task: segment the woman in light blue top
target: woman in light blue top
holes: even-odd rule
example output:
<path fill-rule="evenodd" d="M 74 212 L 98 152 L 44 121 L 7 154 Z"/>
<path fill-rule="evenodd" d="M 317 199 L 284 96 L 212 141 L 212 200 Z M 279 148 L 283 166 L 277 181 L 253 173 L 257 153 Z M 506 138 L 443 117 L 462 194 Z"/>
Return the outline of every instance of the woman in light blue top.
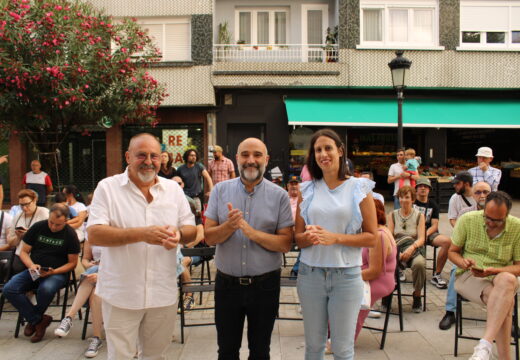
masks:
<path fill-rule="evenodd" d="M 313 180 L 301 185 L 302 200 L 298 207 L 295 225 L 295 237 L 297 245 L 301 248 L 301 260 L 297 284 L 303 315 L 306 347 L 305 360 L 323 359 L 329 321 L 334 360 L 354 359 L 354 339 L 356 324 L 362 298 L 363 284 L 361 277 L 361 247 L 374 247 L 377 233 L 376 213 L 371 191 L 375 183 L 367 179 L 348 177 L 345 159 L 345 148 L 338 135 L 330 129 L 325 129 L 317 131 L 312 137 L 307 164 Z"/>

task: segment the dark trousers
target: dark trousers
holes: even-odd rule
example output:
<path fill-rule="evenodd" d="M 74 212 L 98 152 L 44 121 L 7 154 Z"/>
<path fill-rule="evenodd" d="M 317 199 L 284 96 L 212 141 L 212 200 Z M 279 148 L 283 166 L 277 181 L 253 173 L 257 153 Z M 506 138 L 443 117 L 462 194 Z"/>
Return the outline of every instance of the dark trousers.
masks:
<path fill-rule="evenodd" d="M 248 328 L 248 334 L 249 360 L 259 360 L 270 359 L 270 346 L 271 336 L 279 306 L 280 286 L 280 272 L 276 271 L 257 280 L 253 278 L 252 284 L 246 285 L 240 285 L 239 280 L 218 272 L 216 276 L 215 291 L 215 318 L 219 350 L 218 351 L 218 360 L 240 360 L 239 351 L 241 346 L 244 322 L 247 316 Z"/>
<path fill-rule="evenodd" d="M 68 279 L 68 274 L 59 274 L 53 275 L 33 281 L 28 270 L 24 271 L 12 277 L 4 287 L 3 291 L 5 296 L 27 321 L 34 325 L 41 321 L 42 317 L 58 290 L 65 287 Z M 34 289 L 38 289 L 36 295 L 37 305 L 32 304 L 26 295 L 27 292 Z"/>

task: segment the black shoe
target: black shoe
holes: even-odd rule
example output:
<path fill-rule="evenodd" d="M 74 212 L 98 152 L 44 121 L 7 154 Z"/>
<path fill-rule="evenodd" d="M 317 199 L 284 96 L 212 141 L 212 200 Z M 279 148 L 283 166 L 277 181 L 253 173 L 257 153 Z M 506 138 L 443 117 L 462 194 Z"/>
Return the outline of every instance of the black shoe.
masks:
<path fill-rule="evenodd" d="M 442 330 L 446 330 L 450 329 L 452 325 L 456 322 L 456 320 L 454 312 L 448 311 L 447 311 L 442 320 L 441 320 L 439 324 L 439 328 Z"/>
<path fill-rule="evenodd" d="M 422 310 L 422 305 L 421 296 L 415 296 L 414 294 L 413 299 L 412 311 L 415 313 L 420 313 Z"/>

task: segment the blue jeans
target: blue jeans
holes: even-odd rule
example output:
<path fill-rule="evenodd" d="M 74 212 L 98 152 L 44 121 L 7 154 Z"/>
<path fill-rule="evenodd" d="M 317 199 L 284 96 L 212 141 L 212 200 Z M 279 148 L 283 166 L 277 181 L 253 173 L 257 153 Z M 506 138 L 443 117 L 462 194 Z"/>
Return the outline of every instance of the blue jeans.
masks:
<path fill-rule="evenodd" d="M 322 360 L 324 356 L 325 345 L 328 332 L 328 323 L 330 323 L 331 342 L 335 360 L 354 359 L 354 339 L 357 319 L 362 299 L 363 286 L 360 267 L 342 268 L 333 268 L 311 267 L 300 261 L 297 283 L 298 294 L 301 302 L 304 323 L 305 343 L 305 360 Z"/>
<path fill-rule="evenodd" d="M 9 301 L 29 323 L 35 325 L 41 321 L 42 317 L 58 290 L 65 287 L 67 282 L 68 274 L 61 274 L 53 275 L 33 281 L 28 270 L 24 271 L 12 277 L 6 285 L 3 290 L 5 296 Z M 32 304 L 26 295 L 27 291 L 37 289 L 36 297 L 37 305 Z"/>
<path fill-rule="evenodd" d="M 400 209 L 400 204 L 399 199 L 397 195 L 394 195 L 394 210 L 399 209 Z"/>
<path fill-rule="evenodd" d="M 455 279 L 456 279 L 455 275 L 457 267 L 454 264 L 453 266 L 450 273 L 450 277 L 446 298 L 446 311 L 455 312 L 456 312 L 457 294 L 455 290 Z"/>

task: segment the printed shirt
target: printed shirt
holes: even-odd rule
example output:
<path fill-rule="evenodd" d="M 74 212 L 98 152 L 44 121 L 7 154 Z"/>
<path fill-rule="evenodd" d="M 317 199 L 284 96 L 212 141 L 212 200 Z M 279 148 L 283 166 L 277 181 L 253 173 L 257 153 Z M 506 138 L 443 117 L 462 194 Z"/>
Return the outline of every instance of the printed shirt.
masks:
<path fill-rule="evenodd" d="M 231 173 L 234 172 L 234 166 L 232 161 L 226 157 L 222 156 L 220 160 L 213 160 L 209 162 L 208 166 L 208 170 L 211 176 L 214 185 L 222 181 L 230 179 Z"/>
<path fill-rule="evenodd" d="M 51 267 L 55 269 L 60 267 L 68 263 L 68 254 L 80 254 L 80 245 L 76 234 L 73 228 L 66 224 L 62 230 L 55 232 L 51 231 L 48 224 L 48 220 L 43 220 L 33 224 L 24 236 L 24 242 L 32 247 L 30 253 L 31 260 L 36 264 Z"/>
<path fill-rule="evenodd" d="M 498 186 L 500 182 L 502 173 L 499 169 L 489 166 L 488 171 L 484 172 L 477 166 L 468 170 L 473 177 L 473 185 L 478 182 L 484 181 L 490 185 L 492 191 L 498 191 Z"/>
<path fill-rule="evenodd" d="M 256 230 L 271 234 L 275 234 L 277 230 L 293 226 L 293 222 L 289 198 L 286 191 L 265 179 L 255 186 L 253 192 L 249 193 L 239 177 L 223 182 L 216 185 L 211 194 L 205 216 L 221 224 L 227 220 L 229 210 L 226 203 L 231 203 L 233 207 L 241 210 L 245 221 Z M 263 274 L 280 268 L 282 263 L 282 253 L 267 250 L 255 242 L 246 237 L 241 230 L 236 230 L 225 242 L 217 244 L 215 260 L 216 266 L 223 273 L 234 276 L 254 276 Z"/>
<path fill-rule="evenodd" d="M 171 306 L 178 300 L 178 292 L 176 270 L 176 249 L 168 250 L 158 245 L 151 245 L 142 241 L 119 246 L 104 247 L 101 256 L 96 293 L 113 306 L 128 309 L 140 309 Z M 100 224 L 120 228 L 145 227 L 155 225 L 171 225 L 179 228 L 186 225 L 195 226 L 194 218 L 181 187 L 176 182 L 157 176 L 157 183 L 150 188 L 153 199 L 149 204 L 143 194 L 129 178 L 126 172 L 102 180 L 96 188 L 92 203 L 89 208 L 89 216 L 87 228 Z"/>
<path fill-rule="evenodd" d="M 513 264 L 514 261 L 520 261 L 520 219 L 510 215 L 507 217 L 505 227 L 502 233 L 498 236 L 492 239 L 488 236 L 483 214 L 483 209 L 479 211 L 471 211 L 461 216 L 457 221 L 452 236 L 452 243 L 457 246 L 462 248 L 462 256 L 465 258 L 470 258 L 476 261 L 477 266 L 482 268 L 493 267 L 504 267 Z M 466 270 L 458 269 L 457 275 L 462 273 Z"/>

